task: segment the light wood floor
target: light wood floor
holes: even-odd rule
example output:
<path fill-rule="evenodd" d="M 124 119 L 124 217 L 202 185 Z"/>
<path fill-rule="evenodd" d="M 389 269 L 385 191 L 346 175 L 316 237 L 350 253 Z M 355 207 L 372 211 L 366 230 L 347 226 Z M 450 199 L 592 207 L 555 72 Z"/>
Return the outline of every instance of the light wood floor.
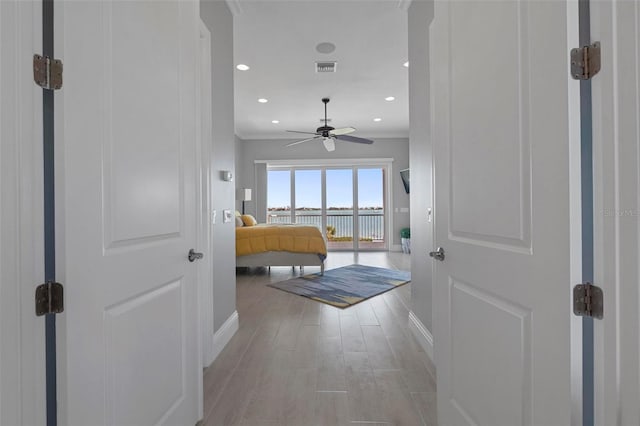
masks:
<path fill-rule="evenodd" d="M 216 360 L 205 372 L 204 426 L 236 425 L 241 426 L 296 426 L 381 425 L 436 426 L 436 390 L 432 364 L 412 336 L 407 325 L 410 288 L 409 284 L 343 310 L 265 286 L 266 283 L 284 280 L 301 273 L 298 268 L 293 273 L 291 268 L 252 268 L 250 272 L 240 269 L 237 275 L 237 305 L 240 321 L 239 330 Z M 359 255 L 331 252 L 328 258 L 328 269 L 356 263 L 398 269 L 409 270 L 409 256 L 398 253 L 364 253 Z M 320 268 L 306 267 L 304 273 L 316 272 Z"/>

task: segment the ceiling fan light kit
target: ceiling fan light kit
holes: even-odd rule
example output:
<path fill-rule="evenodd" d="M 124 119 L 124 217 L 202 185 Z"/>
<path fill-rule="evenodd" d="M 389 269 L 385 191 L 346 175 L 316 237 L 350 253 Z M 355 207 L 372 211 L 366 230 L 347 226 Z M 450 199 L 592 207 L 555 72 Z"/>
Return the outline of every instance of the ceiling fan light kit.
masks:
<path fill-rule="evenodd" d="M 325 112 L 324 125 L 317 128 L 315 132 L 308 132 L 288 130 L 286 131 L 293 133 L 298 133 L 314 135 L 315 136 L 293 142 L 286 145 L 288 147 L 315 140 L 322 139 L 325 149 L 329 152 L 335 151 L 335 140 L 365 144 L 371 144 L 375 141 L 369 139 L 347 135 L 357 130 L 353 127 L 348 127 L 336 129 L 333 127 L 328 125 L 327 110 L 327 105 L 331 99 L 323 97 L 322 101 L 324 105 Z"/>

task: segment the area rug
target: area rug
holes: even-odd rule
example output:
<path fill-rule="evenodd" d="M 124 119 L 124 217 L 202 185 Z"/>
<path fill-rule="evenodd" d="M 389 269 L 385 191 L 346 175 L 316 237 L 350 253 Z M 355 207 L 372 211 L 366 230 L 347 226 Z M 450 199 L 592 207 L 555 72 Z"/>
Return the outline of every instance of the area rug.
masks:
<path fill-rule="evenodd" d="M 360 265 L 347 266 L 325 271 L 323 276 L 319 273 L 311 274 L 280 282 L 268 284 L 269 286 L 341 308 L 345 308 L 405 284 L 411 280 L 410 272 Z"/>

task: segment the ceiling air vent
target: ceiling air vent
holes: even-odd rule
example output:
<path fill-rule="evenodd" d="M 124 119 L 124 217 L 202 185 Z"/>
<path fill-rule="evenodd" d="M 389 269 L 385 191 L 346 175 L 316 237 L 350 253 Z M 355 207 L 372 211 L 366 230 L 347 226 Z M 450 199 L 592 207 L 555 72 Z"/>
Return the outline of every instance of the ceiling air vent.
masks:
<path fill-rule="evenodd" d="M 333 62 L 322 61 L 324 62 L 316 62 L 316 72 L 319 73 L 335 73 L 336 71 L 337 66 L 337 62 L 333 61 Z"/>

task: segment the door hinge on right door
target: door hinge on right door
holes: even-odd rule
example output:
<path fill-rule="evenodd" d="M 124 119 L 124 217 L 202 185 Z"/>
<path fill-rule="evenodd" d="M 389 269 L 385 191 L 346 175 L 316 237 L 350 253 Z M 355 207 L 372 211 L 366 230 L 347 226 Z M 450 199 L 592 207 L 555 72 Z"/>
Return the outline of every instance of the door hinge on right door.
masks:
<path fill-rule="evenodd" d="M 62 284 L 50 281 L 40 285 L 36 288 L 35 299 L 35 310 L 37 316 L 42 316 L 46 314 L 53 314 L 62 313 L 64 310 L 64 293 Z"/>
<path fill-rule="evenodd" d="M 603 293 L 602 289 L 588 282 L 587 283 L 576 285 L 573 290 L 573 310 L 575 315 L 580 316 L 585 316 L 599 319 L 603 319 Z"/>
<path fill-rule="evenodd" d="M 573 79 L 580 80 L 589 80 L 600 71 L 601 63 L 601 49 L 599 41 L 592 44 L 577 48 L 572 49 L 570 54 L 571 64 L 571 74 Z"/>

